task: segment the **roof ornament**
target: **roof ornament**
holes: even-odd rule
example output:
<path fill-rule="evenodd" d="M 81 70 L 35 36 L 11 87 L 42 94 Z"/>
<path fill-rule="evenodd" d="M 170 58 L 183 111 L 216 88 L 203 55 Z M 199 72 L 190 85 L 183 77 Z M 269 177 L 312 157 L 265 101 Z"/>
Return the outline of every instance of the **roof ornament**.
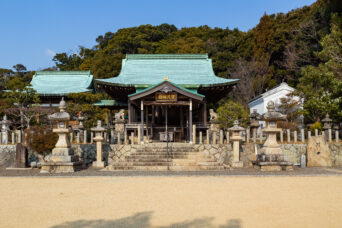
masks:
<path fill-rule="evenodd" d="M 168 93 L 174 91 L 168 86 L 164 86 L 160 91 L 164 93 Z"/>
<path fill-rule="evenodd" d="M 166 81 L 170 81 L 169 77 L 168 76 L 164 76 L 163 80 Z"/>

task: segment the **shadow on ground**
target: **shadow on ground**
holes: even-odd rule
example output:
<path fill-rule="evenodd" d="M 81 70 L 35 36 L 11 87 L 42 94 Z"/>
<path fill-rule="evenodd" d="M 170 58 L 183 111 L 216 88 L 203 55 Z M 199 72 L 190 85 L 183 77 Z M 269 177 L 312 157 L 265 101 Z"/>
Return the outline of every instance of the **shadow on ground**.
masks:
<path fill-rule="evenodd" d="M 208 218 L 194 219 L 194 220 L 171 224 L 167 226 L 152 226 L 150 223 L 152 212 L 144 212 L 138 213 L 132 216 L 119 219 L 115 220 L 79 220 L 70 222 L 66 222 L 59 225 L 53 226 L 50 228 L 110 228 L 114 227 L 125 228 L 182 228 L 242 228 L 241 219 L 232 219 L 227 221 L 226 224 L 217 226 L 212 224 L 213 218 Z"/>

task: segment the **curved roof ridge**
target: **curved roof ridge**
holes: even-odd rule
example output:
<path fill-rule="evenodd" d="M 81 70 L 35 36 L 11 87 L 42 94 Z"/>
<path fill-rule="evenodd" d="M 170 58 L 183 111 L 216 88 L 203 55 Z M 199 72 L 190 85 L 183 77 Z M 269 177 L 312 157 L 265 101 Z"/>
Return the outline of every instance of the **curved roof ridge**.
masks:
<path fill-rule="evenodd" d="M 128 60 L 133 59 L 137 60 L 142 59 L 208 59 L 208 54 L 126 54 L 126 59 Z"/>

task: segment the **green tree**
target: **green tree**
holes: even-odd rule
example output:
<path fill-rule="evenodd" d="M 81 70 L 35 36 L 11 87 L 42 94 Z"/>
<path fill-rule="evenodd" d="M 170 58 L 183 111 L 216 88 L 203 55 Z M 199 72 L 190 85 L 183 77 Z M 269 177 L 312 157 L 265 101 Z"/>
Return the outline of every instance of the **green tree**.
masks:
<path fill-rule="evenodd" d="M 225 102 L 217 109 L 218 118 L 218 122 L 220 125 L 220 127 L 226 130 L 230 127 L 234 126 L 233 125 L 234 120 L 239 120 L 240 124 L 240 125 L 245 126 L 248 124 L 249 118 L 249 114 L 245 107 L 242 105 L 231 100 L 229 100 Z"/>

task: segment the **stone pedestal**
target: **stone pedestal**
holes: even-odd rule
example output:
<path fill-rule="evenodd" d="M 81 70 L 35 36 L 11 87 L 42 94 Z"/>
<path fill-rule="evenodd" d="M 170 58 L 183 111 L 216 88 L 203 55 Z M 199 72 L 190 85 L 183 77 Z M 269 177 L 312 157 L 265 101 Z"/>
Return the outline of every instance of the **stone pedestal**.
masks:
<path fill-rule="evenodd" d="M 115 132 L 120 132 L 122 134 L 124 133 L 124 129 L 125 121 L 123 120 L 116 120 L 115 123 Z"/>

